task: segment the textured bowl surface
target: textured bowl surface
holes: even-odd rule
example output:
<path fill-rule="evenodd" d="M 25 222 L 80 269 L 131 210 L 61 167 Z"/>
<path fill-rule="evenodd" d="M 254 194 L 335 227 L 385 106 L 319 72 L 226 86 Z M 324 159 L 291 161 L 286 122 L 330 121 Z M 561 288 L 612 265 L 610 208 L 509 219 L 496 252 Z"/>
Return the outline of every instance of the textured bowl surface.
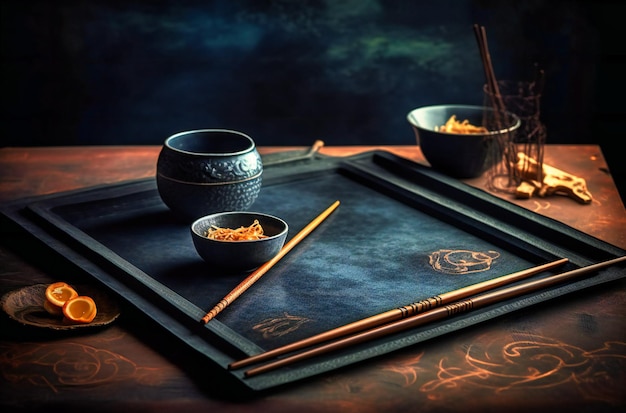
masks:
<path fill-rule="evenodd" d="M 237 211 L 212 214 L 199 218 L 191 224 L 191 234 L 195 248 L 200 256 L 210 265 L 226 273 L 239 273 L 252 271 L 271 259 L 279 253 L 285 242 L 288 232 L 288 224 L 280 218 L 271 215 L 255 212 Z M 234 229 L 251 226 L 254 220 L 258 220 L 268 238 L 246 241 L 224 241 L 209 239 L 204 235 L 211 226 Z"/>
<path fill-rule="evenodd" d="M 262 184 L 262 177 L 258 176 L 241 182 L 215 184 L 209 185 L 179 182 L 157 175 L 157 184 L 160 195 L 165 204 L 177 215 L 189 222 L 207 214 L 230 211 L 245 211 L 254 203 L 260 192 Z"/>
<path fill-rule="evenodd" d="M 263 167 L 261 159 L 254 142 L 250 137 L 240 132 L 220 129 L 202 129 L 175 134 L 165 140 L 157 162 L 157 185 L 160 196 L 166 205 L 175 213 L 188 221 L 192 221 L 202 216 L 218 212 L 241 210 L 247 210 L 255 201 L 261 189 Z"/>
<path fill-rule="evenodd" d="M 427 160 L 433 168 L 446 174 L 458 178 L 473 178 L 481 175 L 488 169 L 501 160 L 503 143 L 509 139 L 513 139 L 513 135 L 520 125 L 520 120 L 516 115 L 508 113 L 499 117 L 508 121 L 498 130 L 493 130 L 492 124 L 495 112 L 489 107 L 466 105 L 438 105 L 421 107 L 409 112 L 407 118 L 415 133 L 417 142 Z M 475 134 L 460 134 L 434 131 L 436 127 L 444 125 L 452 115 L 456 115 L 458 121 L 468 120 L 472 124 L 478 126 L 486 126 L 490 132 Z"/>

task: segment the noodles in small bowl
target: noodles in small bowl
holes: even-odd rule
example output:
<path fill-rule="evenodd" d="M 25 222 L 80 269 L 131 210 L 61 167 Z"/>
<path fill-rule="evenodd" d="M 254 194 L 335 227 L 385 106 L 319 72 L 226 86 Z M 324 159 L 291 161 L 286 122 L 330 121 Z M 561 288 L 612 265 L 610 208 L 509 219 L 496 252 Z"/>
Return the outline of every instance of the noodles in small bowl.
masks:
<path fill-rule="evenodd" d="M 236 211 L 218 213 L 205 216 L 198 219 L 192 223 L 191 228 L 192 239 L 197 252 L 202 258 L 214 268 L 223 273 L 240 273 L 252 271 L 271 259 L 279 253 L 285 242 L 288 232 L 288 224 L 280 218 L 271 215 L 255 212 Z"/>

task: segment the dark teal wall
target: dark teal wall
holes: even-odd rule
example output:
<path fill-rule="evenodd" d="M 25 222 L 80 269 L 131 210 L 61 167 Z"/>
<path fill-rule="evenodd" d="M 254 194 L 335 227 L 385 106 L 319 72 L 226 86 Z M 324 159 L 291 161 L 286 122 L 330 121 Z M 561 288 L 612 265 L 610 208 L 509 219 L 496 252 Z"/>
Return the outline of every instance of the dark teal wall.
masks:
<path fill-rule="evenodd" d="M 4 0 L 2 4 L 2 145 L 131 144 L 159 144 L 170 134 L 186 129 L 221 127 L 238 129 L 250 134 L 261 145 L 307 145 L 320 138 L 328 144 L 414 144 L 414 137 L 406 121 L 406 113 L 417 106 L 441 103 L 481 103 L 484 76 L 471 24 L 477 23 L 486 26 L 498 78 L 531 79 L 535 62 L 547 71 L 542 113 L 551 143 L 603 143 L 621 119 L 624 107 L 607 106 L 607 98 L 615 94 L 612 68 L 622 65 L 624 47 L 613 39 L 624 9 L 618 2 L 465 0 L 235 1 L 123 1 L 87 0 L 80 1 Z"/>

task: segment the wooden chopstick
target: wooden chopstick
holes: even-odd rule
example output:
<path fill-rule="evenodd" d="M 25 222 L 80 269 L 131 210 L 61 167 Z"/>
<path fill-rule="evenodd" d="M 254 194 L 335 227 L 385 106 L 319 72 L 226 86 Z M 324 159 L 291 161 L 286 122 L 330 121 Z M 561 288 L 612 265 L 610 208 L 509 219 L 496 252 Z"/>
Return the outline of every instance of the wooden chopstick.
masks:
<path fill-rule="evenodd" d="M 229 369 L 236 369 L 273 358 L 320 343 L 338 338 L 411 316 L 482 292 L 523 279 L 564 264 L 569 261 L 566 257 L 561 259 L 482 282 L 441 294 L 410 304 L 400 307 L 338 327 L 302 340 L 233 362 L 229 365 Z"/>
<path fill-rule="evenodd" d="M 498 82 L 494 71 L 488 45 L 486 31 L 485 27 L 474 24 L 473 26 L 478 45 L 485 74 L 488 91 L 495 99 L 493 103 L 496 115 L 506 110 L 499 88 Z"/>
<path fill-rule="evenodd" d="M 483 307 L 526 294 L 560 283 L 571 280 L 575 278 L 618 263 L 626 261 L 626 255 L 617 258 L 536 280 L 529 281 L 503 289 L 488 292 L 466 300 L 460 301 L 393 322 L 308 350 L 288 356 L 248 370 L 244 373 L 245 377 L 250 377 L 271 371 L 278 368 L 290 365 L 296 362 L 378 338 L 390 335 L 431 322 L 440 320 L 454 315 Z"/>
<path fill-rule="evenodd" d="M 481 58 L 485 79 L 486 85 L 489 93 L 493 94 L 492 74 L 493 72 L 488 63 L 487 55 L 487 51 L 485 48 L 485 43 L 483 37 L 483 32 L 480 25 L 474 24 L 473 27 Z"/>
<path fill-rule="evenodd" d="M 341 202 L 337 200 L 329 207 L 308 224 L 288 242 L 286 243 L 277 255 L 254 271 L 247 277 L 229 293 L 208 312 L 204 316 L 201 321 L 206 324 L 236 299 L 249 288 L 294 247 L 303 239 L 307 236 L 336 209 Z"/>

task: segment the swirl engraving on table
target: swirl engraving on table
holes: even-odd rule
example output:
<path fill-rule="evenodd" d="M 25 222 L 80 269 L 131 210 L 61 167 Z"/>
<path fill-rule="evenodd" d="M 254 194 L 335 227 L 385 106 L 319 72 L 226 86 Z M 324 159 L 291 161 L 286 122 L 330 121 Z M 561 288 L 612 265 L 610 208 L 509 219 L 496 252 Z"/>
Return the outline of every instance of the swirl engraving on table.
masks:
<path fill-rule="evenodd" d="M 540 202 L 536 200 L 532 200 L 535 206 L 532 210 L 539 213 L 543 211 L 547 210 L 551 208 L 551 203 L 547 201 L 542 201 Z"/>
<path fill-rule="evenodd" d="M 291 315 L 285 312 L 283 316 L 267 318 L 253 326 L 253 330 L 262 333 L 264 338 L 280 337 L 290 333 L 299 329 L 302 324 L 312 321 L 308 318 L 299 316 Z"/>
<path fill-rule="evenodd" d="M 439 360 L 435 373 L 436 379 L 419 381 L 420 372 L 422 380 L 431 375 L 431 369 L 421 365 L 422 356 L 399 365 L 395 365 L 385 369 L 401 375 L 405 386 L 421 384 L 419 390 L 427 395 L 429 399 L 444 398 L 453 389 L 460 391 L 472 391 L 477 388 L 491 391 L 495 394 L 532 389 L 539 391 L 566 385 L 572 386 L 588 400 L 599 400 L 611 403 L 620 400 L 622 390 L 619 386 L 623 372 L 626 368 L 626 342 L 616 341 L 605 342 L 602 347 L 589 350 L 547 337 L 532 337 L 503 343 L 492 343 L 485 346 L 473 344 L 466 347 L 461 358 L 444 357 Z"/>
<path fill-rule="evenodd" d="M 488 251 L 484 252 L 458 249 L 440 249 L 429 254 L 429 263 L 434 270 L 440 272 L 448 274 L 465 274 L 486 271 L 490 269 L 495 259 L 499 258 L 500 254 L 496 251 Z"/>
<path fill-rule="evenodd" d="M 134 380 L 145 385 L 158 385 L 165 381 L 168 373 L 159 369 L 138 366 L 136 363 L 120 354 L 106 349 L 74 342 L 61 341 L 50 343 L 22 343 L 13 346 L 2 348 L 0 354 L 0 364 L 3 377 L 6 381 L 18 384 L 24 382 L 32 385 L 49 387 L 53 392 L 58 393 L 62 387 L 86 386 Z"/>

